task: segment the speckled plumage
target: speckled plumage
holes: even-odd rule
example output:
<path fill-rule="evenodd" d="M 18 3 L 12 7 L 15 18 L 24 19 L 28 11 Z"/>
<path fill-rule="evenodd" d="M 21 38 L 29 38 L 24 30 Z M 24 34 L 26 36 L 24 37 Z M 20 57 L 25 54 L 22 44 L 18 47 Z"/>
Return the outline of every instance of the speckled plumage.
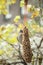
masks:
<path fill-rule="evenodd" d="M 23 57 L 26 62 L 30 63 L 32 58 L 32 52 L 31 48 L 30 43 L 28 32 L 28 30 L 25 26 L 23 30 L 23 34 L 22 38 L 23 36 L 22 40 L 23 50 Z"/>

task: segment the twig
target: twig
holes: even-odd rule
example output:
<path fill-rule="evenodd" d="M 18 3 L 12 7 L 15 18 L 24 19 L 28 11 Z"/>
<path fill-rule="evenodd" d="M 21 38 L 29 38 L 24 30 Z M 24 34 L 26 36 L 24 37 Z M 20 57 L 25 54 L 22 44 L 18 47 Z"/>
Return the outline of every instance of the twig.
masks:
<path fill-rule="evenodd" d="M 40 48 L 43 41 L 43 38 L 42 38 L 38 47 L 39 48 Z"/>
<path fill-rule="evenodd" d="M 38 46 L 36 42 L 35 41 L 36 40 L 32 40 L 36 43 L 35 44 L 39 50 L 39 48 L 40 48 L 43 41 L 43 38 L 42 38 L 39 45 Z"/>

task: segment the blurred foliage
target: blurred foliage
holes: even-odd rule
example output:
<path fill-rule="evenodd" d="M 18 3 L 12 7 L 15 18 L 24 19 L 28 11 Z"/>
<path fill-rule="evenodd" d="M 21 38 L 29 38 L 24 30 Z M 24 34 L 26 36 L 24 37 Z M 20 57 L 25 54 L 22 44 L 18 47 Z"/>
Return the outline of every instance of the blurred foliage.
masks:
<path fill-rule="evenodd" d="M 7 7 L 9 7 L 9 5 L 17 3 L 16 2 L 16 0 L 0 0 L 0 14 L 6 15 L 10 12 L 7 10 Z"/>
<path fill-rule="evenodd" d="M 40 25 L 35 22 L 37 21 L 32 20 L 28 20 L 30 21 L 25 22 L 25 24 L 28 28 L 30 35 L 30 37 L 36 34 L 37 33 L 43 33 L 43 26 L 40 26 Z"/>

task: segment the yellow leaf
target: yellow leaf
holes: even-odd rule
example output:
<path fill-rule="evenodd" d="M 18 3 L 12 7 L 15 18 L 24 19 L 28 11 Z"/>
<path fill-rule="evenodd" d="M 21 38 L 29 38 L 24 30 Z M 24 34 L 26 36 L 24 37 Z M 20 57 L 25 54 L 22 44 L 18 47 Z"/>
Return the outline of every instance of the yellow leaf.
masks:
<path fill-rule="evenodd" d="M 0 49 L 0 55 L 4 54 L 4 51 Z"/>
<path fill-rule="evenodd" d="M 17 34 L 15 34 L 15 36 L 14 34 L 12 38 L 12 36 L 7 39 L 8 42 L 12 44 L 14 44 L 18 42 L 17 38 Z"/>
<path fill-rule="evenodd" d="M 33 25 L 31 26 L 35 31 L 37 29 L 37 25 Z"/>
<path fill-rule="evenodd" d="M 6 30 L 6 27 L 2 25 L 0 28 L 1 28 L 1 31 Z"/>
<path fill-rule="evenodd" d="M 40 27 L 36 29 L 37 32 L 41 32 L 41 31 Z"/>
<path fill-rule="evenodd" d="M 20 16 L 16 16 L 14 19 L 14 23 L 15 21 L 16 23 L 20 20 Z"/>
<path fill-rule="evenodd" d="M 23 24 L 19 24 L 18 28 L 19 27 L 21 30 L 23 28 Z"/>
<path fill-rule="evenodd" d="M 2 33 L 0 33 L 0 38 L 2 38 Z"/>
<path fill-rule="evenodd" d="M 35 11 L 35 13 L 34 11 L 31 17 L 32 18 L 39 16 L 39 11 Z"/>
<path fill-rule="evenodd" d="M 25 3 L 24 4 L 24 0 L 23 0 L 21 1 L 20 2 L 20 7 L 23 7 Z"/>
<path fill-rule="evenodd" d="M 0 9 L 1 11 L 2 7 L 0 4 Z"/>
<path fill-rule="evenodd" d="M 28 5 L 27 8 L 28 11 L 31 12 L 32 6 L 33 5 Z"/>
<path fill-rule="evenodd" d="M 21 31 L 20 30 L 20 28 L 17 28 L 17 32 Z"/>
<path fill-rule="evenodd" d="M 43 34 L 43 27 L 41 27 L 41 31 Z"/>
<path fill-rule="evenodd" d="M 14 4 L 16 3 L 16 0 L 12 0 L 11 3 Z"/>
<path fill-rule="evenodd" d="M 6 10 L 4 10 L 3 9 L 2 14 L 7 15 L 9 12 Z"/>

